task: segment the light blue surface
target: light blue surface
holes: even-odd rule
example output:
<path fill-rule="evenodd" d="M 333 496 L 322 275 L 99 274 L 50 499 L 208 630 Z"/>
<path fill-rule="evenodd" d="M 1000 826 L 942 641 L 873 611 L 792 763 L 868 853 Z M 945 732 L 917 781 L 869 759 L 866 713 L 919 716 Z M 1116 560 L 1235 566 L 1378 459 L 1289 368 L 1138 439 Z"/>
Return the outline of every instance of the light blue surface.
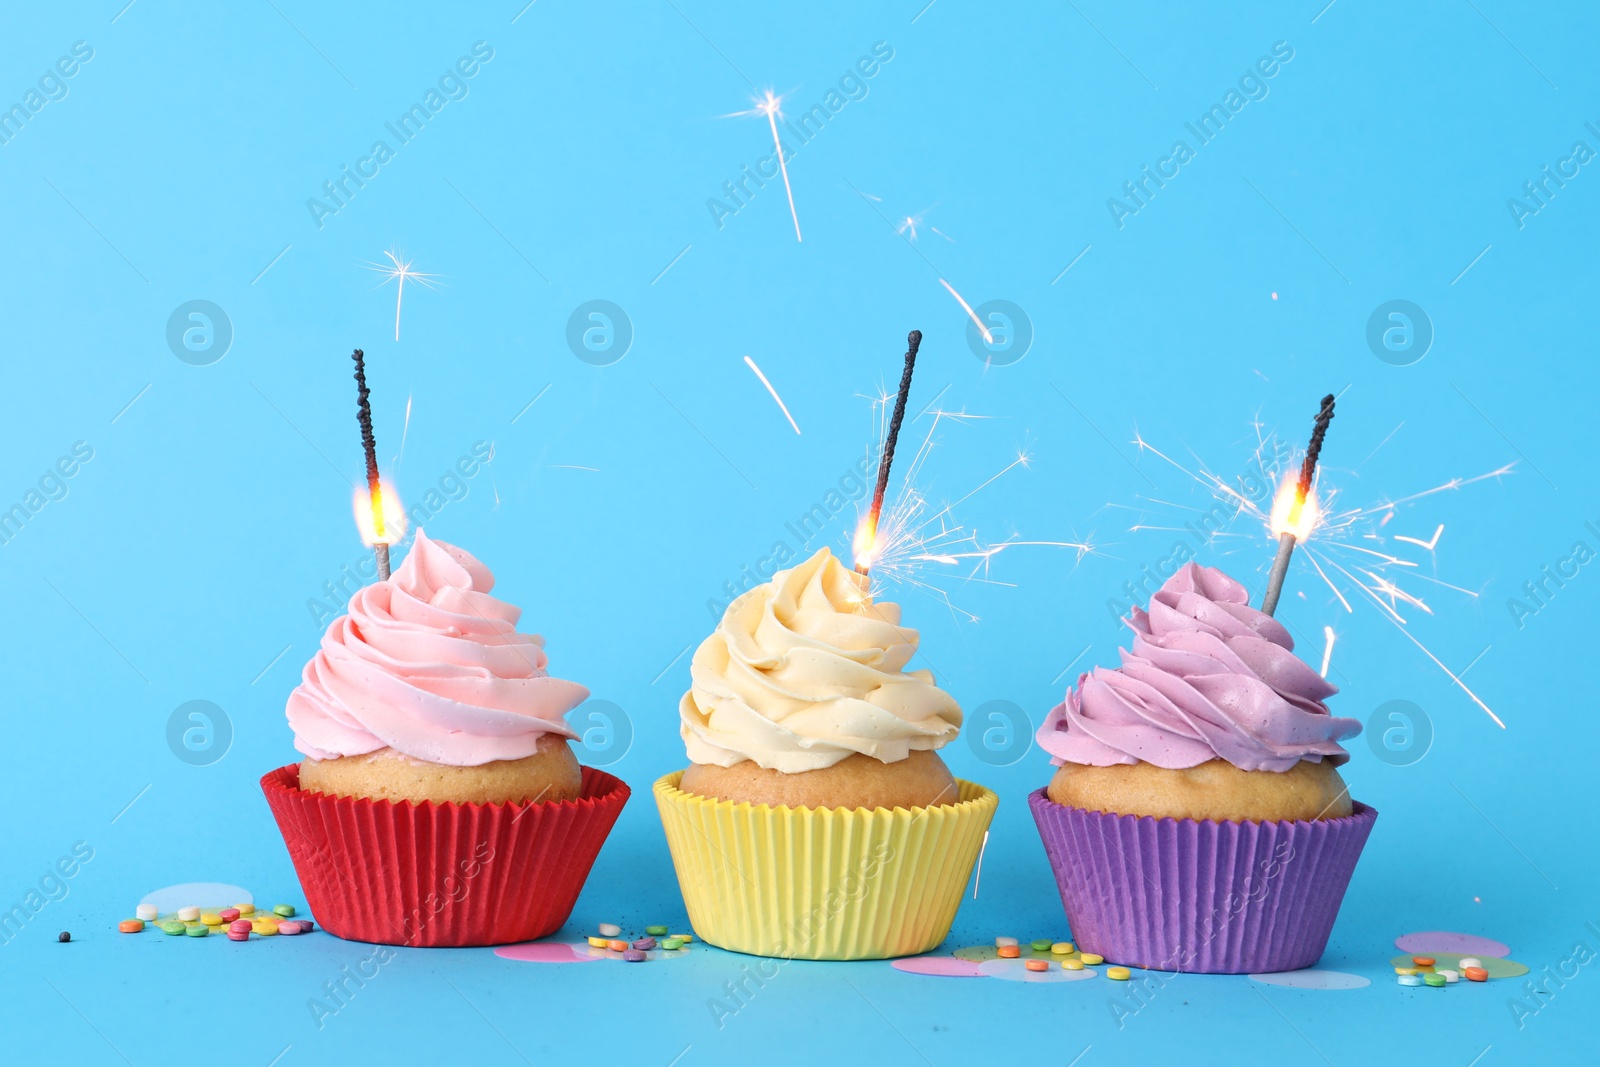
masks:
<path fill-rule="evenodd" d="M 24 96 L 79 41 L 92 50 L 0 147 L 6 237 L 0 279 L 9 386 L 0 423 L 0 508 L 19 502 L 78 441 L 93 452 L 0 550 L 10 751 L 0 905 L 18 902 L 77 841 L 94 853 L 0 952 L 0 1027 L 9 1056 L 66 1063 L 791 1062 L 1159 1061 L 1528 1063 L 1589 1055 L 1600 973 L 1590 964 L 1517 1019 L 1518 983 L 1411 990 L 1386 977 L 1395 935 L 1436 928 L 1498 937 L 1536 971 L 1600 941 L 1592 784 L 1597 731 L 1589 675 L 1600 564 L 1586 563 L 1531 614 L 1506 603 L 1595 534 L 1593 299 L 1600 179 L 1586 163 L 1534 214 L 1507 205 L 1581 141 L 1600 151 L 1595 13 L 1583 6 L 1474 2 L 1197 5 L 812 5 L 496 3 L 465 12 L 279 0 L 208 8 L 113 1 L 9 10 L 0 39 L 0 105 Z M 293 757 L 282 705 L 321 632 L 306 602 L 364 557 L 351 522 L 351 482 L 361 477 L 348 351 L 366 347 L 384 467 L 414 505 L 482 440 L 496 455 L 426 526 L 488 562 L 564 675 L 626 710 L 633 743 L 610 767 L 636 790 L 568 928 L 686 921 L 648 785 L 684 762 L 674 711 L 713 600 L 837 482 L 875 434 L 869 396 L 895 384 L 908 328 L 926 332 L 912 403 L 989 417 L 945 425 L 918 481 L 934 503 L 958 500 L 1025 449 L 1033 458 L 956 509 L 985 540 L 1094 541 L 1096 552 L 1019 546 L 994 559 L 986 584 L 939 579 L 975 623 L 915 586 L 892 587 L 941 681 L 968 709 L 1011 700 L 1037 724 L 1075 671 L 1114 661 L 1120 632 L 1105 604 L 1177 535 L 1149 530 L 1210 502 L 1132 437 L 1228 477 L 1247 468 L 1258 419 L 1299 448 L 1322 393 L 1342 393 L 1324 463 L 1348 505 L 1371 505 L 1515 463 L 1515 472 L 1403 506 L 1372 546 L 1417 560 L 1410 631 L 1506 721 L 1503 731 L 1368 602 L 1349 615 L 1299 557 L 1281 613 L 1314 663 L 1332 624 L 1338 711 L 1365 720 L 1390 699 L 1423 708 L 1435 737 L 1419 763 L 1390 765 L 1358 738 L 1346 773 L 1357 796 L 1382 811 L 1322 965 L 1375 979 L 1354 992 L 1301 992 L 1230 977 L 1180 977 L 1119 1028 L 1105 980 L 1048 986 L 910 977 L 881 964 L 791 964 L 719 1030 L 707 1005 L 747 960 L 704 948 L 675 963 L 544 968 L 466 950 L 404 952 L 319 1030 L 306 1001 L 370 950 L 326 936 L 243 945 L 113 932 L 146 891 L 193 879 L 243 883 L 265 901 L 303 900 L 256 780 Z M 1038 749 L 1001 768 L 958 741 L 948 762 L 1002 795 L 979 886 L 946 946 L 1064 934 L 1062 912 L 1023 798 L 1050 773 Z M 717 226 L 706 201 L 772 151 L 763 117 L 724 118 L 771 86 L 793 116 L 819 102 L 875 46 L 893 53 L 789 163 L 802 244 L 777 180 Z M 1019 363 L 985 367 L 941 276 L 974 304 L 1006 299 L 1026 310 L 1035 338 Z M 594 298 L 625 307 L 635 338 L 621 362 L 594 367 L 567 348 L 568 315 Z M 1391 299 L 1423 307 L 1435 334 L 1421 362 L 1392 366 L 1367 347 L 1368 316 Z M 225 708 L 233 738 L 223 759 L 195 767 L 168 749 L 168 717 L 190 699 Z M 234 332 L 226 357 L 202 367 L 174 358 L 168 316 L 191 299 L 221 306 Z M 1186 130 L 1278 43 L 1294 52 L 1206 145 Z M 493 49 L 407 144 L 385 130 L 478 43 Z M 1200 555 L 1260 587 L 1272 545 L 1244 519 Z M 1182 138 L 1195 153 L 1120 229 L 1106 203 Z M 319 229 L 306 203 L 382 138 L 394 153 Z M 400 343 L 393 341 L 394 288 L 365 268 L 401 250 L 440 285 L 407 287 Z M 742 357 L 764 370 L 804 431 L 797 437 Z M 853 506 L 816 543 L 844 543 Z M 914 246 L 893 225 L 925 211 Z"/>

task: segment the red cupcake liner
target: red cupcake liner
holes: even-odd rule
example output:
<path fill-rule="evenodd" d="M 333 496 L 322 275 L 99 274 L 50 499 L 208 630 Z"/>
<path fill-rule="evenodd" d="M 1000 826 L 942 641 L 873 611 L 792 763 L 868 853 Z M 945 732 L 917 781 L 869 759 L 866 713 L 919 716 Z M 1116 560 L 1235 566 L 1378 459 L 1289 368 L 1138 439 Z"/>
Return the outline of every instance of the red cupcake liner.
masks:
<path fill-rule="evenodd" d="M 1030 794 L 1029 802 L 1055 876 L 1074 940 L 1081 950 L 1102 955 L 1110 962 L 1174 972 L 1207 973 L 1264 973 L 1308 968 L 1321 957 L 1353 871 L 1378 814 L 1359 802 L 1349 817 L 1310 821 L 1217 822 L 1107 814 L 1055 804 L 1042 788 Z"/>
<path fill-rule="evenodd" d="M 552 934 L 566 922 L 599 851 L 631 793 L 627 785 L 612 775 L 584 766 L 580 798 L 571 801 L 493 804 L 399 802 L 334 796 L 299 789 L 297 763 L 267 773 L 260 782 L 289 851 L 312 914 L 325 931 L 350 940 L 416 947 L 484 946 L 532 940 Z"/>

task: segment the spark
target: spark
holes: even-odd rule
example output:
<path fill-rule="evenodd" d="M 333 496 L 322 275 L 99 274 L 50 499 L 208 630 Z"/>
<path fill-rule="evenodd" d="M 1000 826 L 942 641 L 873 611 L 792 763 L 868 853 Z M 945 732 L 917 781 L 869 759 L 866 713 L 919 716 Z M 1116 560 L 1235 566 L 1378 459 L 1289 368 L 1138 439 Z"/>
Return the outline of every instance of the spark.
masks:
<path fill-rule="evenodd" d="M 749 355 L 745 355 L 744 361 L 756 375 L 769 392 L 796 433 L 800 435 L 801 431 L 783 400 L 765 375 Z"/>
<path fill-rule="evenodd" d="M 434 288 L 434 279 L 438 276 L 413 270 L 413 260 L 403 260 L 394 251 L 385 251 L 384 255 L 389 261 L 389 265 L 375 264 L 368 264 L 367 268 L 385 276 L 381 285 L 393 280 L 397 282 L 397 294 L 395 324 L 395 341 L 400 341 L 400 326 L 404 287 L 407 280 L 412 281 L 429 288 Z"/>
<path fill-rule="evenodd" d="M 753 100 L 755 107 L 750 110 L 735 113 L 730 117 L 765 116 L 768 121 L 780 168 L 798 243 L 803 243 L 800 224 L 799 224 L 786 163 L 786 155 L 776 125 L 778 118 L 782 117 L 781 105 L 784 98 L 767 89 L 762 96 Z"/>
<path fill-rule="evenodd" d="M 953 239 L 935 227 L 927 224 L 925 217 L 930 208 L 920 213 L 906 216 L 895 226 L 896 232 L 913 243 L 917 241 L 923 228 L 953 244 Z"/>
<path fill-rule="evenodd" d="M 1354 614 L 1358 602 L 1376 610 L 1502 729 L 1505 722 L 1425 645 L 1414 630 L 1419 617 L 1438 618 L 1431 595 L 1424 595 L 1418 583 L 1476 600 L 1480 593 L 1424 573 L 1422 567 L 1437 550 L 1446 526 L 1437 522 L 1430 536 L 1390 531 L 1414 526 L 1405 517 L 1410 508 L 1433 496 L 1514 473 L 1514 462 L 1481 474 L 1453 478 L 1420 491 L 1359 506 L 1348 505 L 1335 479 L 1319 471 L 1316 491 L 1320 507 L 1292 565 L 1314 584 L 1324 586 L 1346 614 Z M 1265 430 L 1258 420 L 1253 423 L 1255 442 L 1251 455 L 1232 479 L 1219 475 L 1196 455 L 1190 462 L 1177 460 L 1135 432 L 1133 443 L 1139 453 L 1159 460 L 1202 494 L 1200 507 L 1184 502 L 1176 492 L 1138 497 L 1135 509 L 1141 517 L 1129 527 L 1134 531 L 1172 531 L 1192 537 L 1225 554 L 1245 549 L 1258 556 L 1257 567 L 1271 559 L 1262 549 L 1273 541 L 1273 506 L 1276 489 L 1299 466 L 1300 454 Z M 1331 627 L 1324 627 L 1323 675 L 1329 670 L 1336 637 Z M 1161 524 L 1143 520 L 1149 512 L 1176 514 L 1177 521 Z"/>
<path fill-rule="evenodd" d="M 958 302 L 975 325 L 987 344 L 993 344 L 993 338 L 990 332 L 979 318 L 965 299 L 953 288 L 948 281 L 941 277 L 938 281 Z"/>
<path fill-rule="evenodd" d="M 404 418 L 401 445 L 395 461 L 396 469 L 403 460 L 409 429 L 409 424 L 412 411 L 413 395 L 408 395 Z"/>

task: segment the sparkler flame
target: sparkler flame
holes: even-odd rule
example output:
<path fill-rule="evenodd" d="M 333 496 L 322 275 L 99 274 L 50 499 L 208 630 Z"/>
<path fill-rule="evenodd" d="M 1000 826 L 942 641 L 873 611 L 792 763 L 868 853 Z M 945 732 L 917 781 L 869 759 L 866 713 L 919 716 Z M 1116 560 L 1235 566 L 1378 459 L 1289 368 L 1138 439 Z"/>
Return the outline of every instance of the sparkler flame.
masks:
<path fill-rule="evenodd" d="M 1282 481 L 1275 497 L 1268 522 L 1268 530 L 1275 541 L 1284 533 L 1292 534 L 1298 542 L 1303 543 L 1311 537 L 1322 517 L 1315 483 L 1303 498 L 1300 494 L 1298 484 L 1299 470 L 1291 470 Z"/>
<path fill-rule="evenodd" d="M 353 491 L 353 513 L 363 544 L 369 547 L 379 544 L 394 545 L 403 540 L 407 525 L 407 517 L 397 492 L 387 479 L 380 479 L 378 490 L 370 493 L 364 484 Z"/>

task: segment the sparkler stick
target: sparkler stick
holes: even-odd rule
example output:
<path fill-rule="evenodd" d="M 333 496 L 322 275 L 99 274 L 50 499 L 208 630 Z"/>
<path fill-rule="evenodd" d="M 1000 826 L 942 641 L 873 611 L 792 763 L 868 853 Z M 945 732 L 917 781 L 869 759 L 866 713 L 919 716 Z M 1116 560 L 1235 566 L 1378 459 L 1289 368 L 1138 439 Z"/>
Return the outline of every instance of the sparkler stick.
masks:
<path fill-rule="evenodd" d="M 922 338 L 921 330 L 911 330 L 908 336 L 908 350 L 905 356 L 905 364 L 894 409 L 888 430 L 871 507 L 867 520 L 862 552 L 858 557 L 856 572 L 867 575 L 871 562 L 871 554 L 875 547 L 876 534 L 896 445 L 906 406 L 916 358 Z"/>
<path fill-rule="evenodd" d="M 1269 615 L 1274 614 L 1297 539 L 1293 530 L 1301 520 L 1301 514 L 1311 489 L 1320 453 L 1329 424 L 1334 415 L 1335 395 L 1329 394 L 1323 398 L 1295 489 L 1295 496 L 1289 511 L 1287 524 L 1290 528 L 1280 534 L 1278 550 L 1270 573 L 1261 611 Z"/>
<path fill-rule="evenodd" d="M 373 546 L 376 559 L 379 581 L 390 578 L 389 546 L 385 540 L 385 526 L 368 387 L 365 378 L 363 349 L 356 348 L 352 356 L 355 366 L 354 376 L 358 386 L 358 408 L 357 415 L 364 449 L 367 479 L 371 501 L 376 539 Z"/>

